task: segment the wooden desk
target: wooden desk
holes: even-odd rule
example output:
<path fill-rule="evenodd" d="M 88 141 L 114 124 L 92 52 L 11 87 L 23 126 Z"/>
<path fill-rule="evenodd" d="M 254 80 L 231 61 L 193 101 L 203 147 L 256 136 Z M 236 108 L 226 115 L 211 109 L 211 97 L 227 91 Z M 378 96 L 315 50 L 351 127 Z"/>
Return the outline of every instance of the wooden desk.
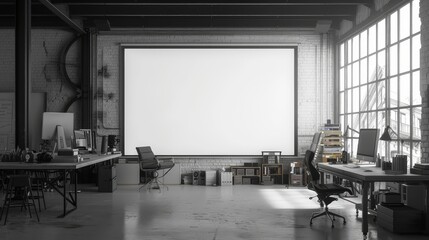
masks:
<path fill-rule="evenodd" d="M 408 174 L 387 174 L 380 168 L 370 165 L 366 166 L 364 165 L 357 168 L 347 168 L 346 165 L 338 164 L 318 163 L 319 172 L 331 174 L 350 181 L 360 183 L 362 186 L 362 231 L 365 239 L 368 232 L 368 192 L 371 184 L 375 182 L 397 182 L 420 183 L 426 184 L 426 202 L 425 211 L 426 223 L 425 228 L 426 234 L 429 230 L 429 175 Z M 371 170 L 369 172 L 364 170 Z"/>
<path fill-rule="evenodd" d="M 103 162 L 112 160 L 121 156 L 121 154 L 101 155 L 92 154 L 88 154 L 83 156 L 83 161 L 75 163 L 62 163 L 58 162 L 44 163 L 35 163 L 13 162 L 0 162 L 0 170 L 21 170 L 34 171 L 57 170 L 61 173 L 60 177 L 63 181 L 63 187 L 62 191 L 55 185 L 53 180 L 49 183 L 63 198 L 63 213 L 58 217 L 64 217 L 68 214 L 77 209 L 77 170 L 81 168 Z M 67 188 L 66 179 L 67 173 L 74 173 L 74 191 L 69 193 L 69 196 L 67 196 Z M 67 201 L 72 205 L 72 209 L 67 210 Z M 56 181 L 59 178 L 55 178 Z"/>

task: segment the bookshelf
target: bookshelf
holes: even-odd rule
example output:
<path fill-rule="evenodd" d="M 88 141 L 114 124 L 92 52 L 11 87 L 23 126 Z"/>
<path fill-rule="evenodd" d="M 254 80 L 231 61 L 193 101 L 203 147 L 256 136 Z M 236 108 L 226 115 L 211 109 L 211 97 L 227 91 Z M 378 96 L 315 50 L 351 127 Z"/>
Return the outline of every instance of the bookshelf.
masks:
<path fill-rule="evenodd" d="M 278 164 L 280 162 L 281 156 L 281 151 L 262 151 L 262 163 L 265 164 Z"/>
<path fill-rule="evenodd" d="M 262 183 L 266 185 L 275 184 L 283 184 L 283 164 L 262 164 Z"/>
<path fill-rule="evenodd" d="M 261 182 L 261 167 L 257 166 L 235 166 L 230 168 L 233 176 L 233 184 L 235 185 L 239 185 L 244 184 L 242 185 L 249 184 L 260 184 Z"/>

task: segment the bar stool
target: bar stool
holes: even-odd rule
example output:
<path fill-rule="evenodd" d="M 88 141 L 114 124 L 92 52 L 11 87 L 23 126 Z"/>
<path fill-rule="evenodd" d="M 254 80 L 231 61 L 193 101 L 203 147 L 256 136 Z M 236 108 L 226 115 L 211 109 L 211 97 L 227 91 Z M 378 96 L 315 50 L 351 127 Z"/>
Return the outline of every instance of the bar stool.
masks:
<path fill-rule="evenodd" d="M 3 215 L 3 211 L 6 210 L 5 220 L 4 221 L 4 225 L 6 225 L 7 218 L 10 207 L 19 207 L 28 209 L 29 214 L 31 219 L 32 217 L 30 206 L 33 206 L 38 222 L 40 221 L 39 218 L 33 196 L 31 186 L 31 178 L 27 175 L 11 175 L 7 177 L 9 181 L 7 186 L 5 199 L 0 216 L 0 221 Z M 29 201 L 30 198 L 32 202 Z"/>
<path fill-rule="evenodd" d="M 41 212 L 41 198 L 43 201 L 44 208 L 46 211 L 46 204 L 44 192 L 44 184 L 45 184 L 47 180 L 47 176 L 46 172 L 42 171 L 37 171 L 31 174 L 31 188 L 34 192 L 35 190 L 35 194 L 32 198 L 31 196 L 30 199 L 36 199 L 38 202 L 39 212 Z"/>

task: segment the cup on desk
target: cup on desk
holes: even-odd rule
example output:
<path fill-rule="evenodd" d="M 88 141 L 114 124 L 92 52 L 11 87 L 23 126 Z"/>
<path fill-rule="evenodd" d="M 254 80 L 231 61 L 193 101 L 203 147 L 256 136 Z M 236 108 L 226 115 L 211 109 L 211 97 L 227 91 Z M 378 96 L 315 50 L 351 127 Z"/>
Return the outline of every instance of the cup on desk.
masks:
<path fill-rule="evenodd" d="M 384 157 L 380 158 L 377 158 L 376 161 L 376 167 L 381 167 L 381 163 L 384 161 Z"/>
<path fill-rule="evenodd" d="M 392 168 L 392 163 L 387 161 L 382 161 L 382 166 L 381 164 L 382 170 L 391 170 Z"/>

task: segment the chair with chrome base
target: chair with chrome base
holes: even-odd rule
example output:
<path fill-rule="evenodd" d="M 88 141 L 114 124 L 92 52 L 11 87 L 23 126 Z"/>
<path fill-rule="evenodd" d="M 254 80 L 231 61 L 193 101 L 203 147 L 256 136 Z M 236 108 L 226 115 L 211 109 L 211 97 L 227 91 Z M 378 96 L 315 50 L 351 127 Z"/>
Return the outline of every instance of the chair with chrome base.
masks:
<path fill-rule="evenodd" d="M 143 185 L 143 186 L 139 188 L 139 191 L 145 187 L 149 190 L 152 189 L 160 189 L 160 184 L 168 189 L 168 187 L 163 184 L 158 180 L 161 178 L 168 174 L 168 173 L 175 165 L 171 158 L 167 159 L 161 159 L 155 156 L 150 146 L 145 146 L 143 147 L 136 147 L 139 159 L 140 170 L 146 173 L 150 180 Z M 160 177 L 158 171 L 166 169 Z"/>
<path fill-rule="evenodd" d="M 310 221 L 310 225 L 312 225 L 312 222 L 315 218 L 326 215 L 331 221 L 332 227 L 333 229 L 334 225 L 335 217 L 342 218 L 345 225 L 346 221 L 344 217 L 338 214 L 329 211 L 328 205 L 335 201 L 339 199 L 331 196 L 334 195 L 338 195 L 347 192 L 350 194 L 352 194 L 351 190 L 336 184 L 327 184 L 319 183 L 320 178 L 320 174 L 316 168 L 313 163 L 314 155 L 314 151 L 307 150 L 305 155 L 304 164 L 308 179 L 308 183 L 307 187 L 311 190 L 316 192 L 319 203 L 322 208 L 324 205 L 324 210 L 320 212 L 313 213 Z M 314 197 L 310 197 L 311 200 Z"/>

